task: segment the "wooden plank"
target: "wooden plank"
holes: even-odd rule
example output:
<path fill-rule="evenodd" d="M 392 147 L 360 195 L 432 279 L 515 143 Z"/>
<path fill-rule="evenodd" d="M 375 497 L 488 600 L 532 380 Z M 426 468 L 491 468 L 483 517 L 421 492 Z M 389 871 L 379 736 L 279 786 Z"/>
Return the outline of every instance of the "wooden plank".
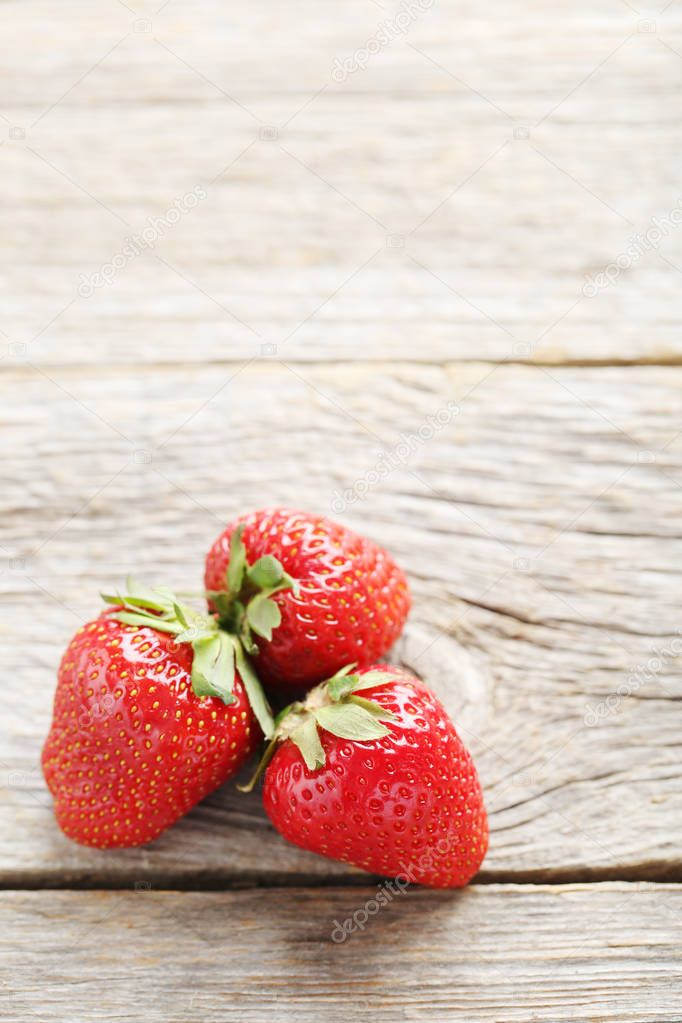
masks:
<path fill-rule="evenodd" d="M 207 1021 L 297 1021 L 394 1020 L 483 1021 L 510 1023 L 532 1019 L 609 1023 L 678 1023 L 681 987 L 681 888 L 672 885 L 604 884 L 550 887 L 478 886 L 456 894 L 415 891 L 394 895 L 376 910 L 377 888 L 191 894 L 148 891 L 140 885 L 135 893 L 5 892 L 0 895 L 5 925 L 0 936 L 3 964 L 3 1018 L 7 1023 L 93 1021 L 159 1021 L 200 1018 Z M 346 919 L 356 928 L 339 942 Z"/>
<path fill-rule="evenodd" d="M 555 363 L 682 359 L 679 287 L 681 229 L 668 221 L 679 200 L 676 166 L 681 132 L 676 114 L 682 64 L 675 48 L 682 12 L 670 4 L 655 26 L 615 1 L 563 12 L 536 0 L 510 19 L 501 0 L 478 11 L 452 1 L 434 4 L 357 72 L 335 82 L 332 72 L 375 35 L 382 13 L 364 0 L 338 7 L 308 4 L 299 18 L 286 19 L 270 4 L 229 23 L 218 0 L 194 8 L 174 0 L 155 16 L 136 16 L 123 5 L 72 0 L 57 26 L 45 0 L 28 0 L 7 19 L 0 158 L 3 183 L 1 248 L 3 317 L 0 355 L 21 359 L 22 344 L 42 363 L 141 362 L 227 361 L 257 356 L 265 344 L 294 360 L 464 359 Z M 89 280 L 178 200 L 199 186 L 207 196 L 120 268 L 111 284 L 79 292 L 82 274 Z M 621 257 L 627 265 L 610 286 L 584 295 L 584 281 Z M 636 234 L 647 242 L 628 264 L 627 248 Z M 668 225 L 658 239 L 652 217 Z"/>
<path fill-rule="evenodd" d="M 395 657 L 423 675 L 446 701 L 479 766 L 491 812 L 492 838 L 484 879 L 678 878 L 682 832 L 679 719 L 681 447 L 674 410 L 679 409 L 682 369 L 560 369 L 474 365 L 286 366 L 276 363 L 251 366 L 232 381 L 222 367 L 187 366 L 159 372 L 104 368 L 6 374 L 1 419 L 6 449 L 0 493 L 3 527 L 0 719 L 0 878 L 7 884 L 128 884 L 141 872 L 158 883 L 202 884 L 334 879 L 361 884 L 364 875 L 293 849 L 269 831 L 255 796 L 246 801 L 228 786 L 148 849 L 113 855 L 83 850 L 60 837 L 36 763 L 48 724 L 57 658 L 74 629 L 99 609 L 97 591 L 118 582 L 129 568 L 188 590 L 198 587 L 204 551 L 224 522 L 241 510 L 273 502 L 300 505 L 335 515 L 385 543 L 406 567 L 414 590 L 415 609 Z M 396 469 L 339 513 L 334 494 L 367 477 L 380 458 L 392 457 Z M 449 405 L 459 410 L 400 462 L 398 445 Z"/>
<path fill-rule="evenodd" d="M 681 9 L 671 4 L 649 20 L 624 2 L 580 3 L 567 10 L 530 0 L 511 18 L 500 0 L 481 8 L 439 0 L 343 82 L 331 74 L 397 13 L 380 2 L 305 3 L 295 13 L 273 4 L 251 5 L 230 18 L 218 1 L 171 0 L 154 12 L 71 0 L 56 20 L 48 0 L 24 0 L 5 21 L 0 124 L 0 304 L 0 597 L 0 887 L 93 889 L 0 891 L 2 1020 L 62 1021 L 323 1019 L 680 1023 L 680 896 L 682 821 L 679 721 L 682 442 L 679 411 L 682 363 L 678 176 Z M 289 847 L 267 825 L 257 793 L 243 798 L 228 784 L 148 849 L 101 854 L 67 842 L 56 827 L 38 765 L 60 653 L 75 627 L 98 610 L 97 592 L 129 569 L 193 590 L 208 542 L 234 513 L 272 501 L 326 511 L 386 543 L 409 571 L 415 610 L 393 657 L 425 677 L 445 701 L 479 764 L 491 817 L 491 850 L 477 884 L 462 892 L 395 891 L 375 915 L 378 879 Z M 121 253 L 132 237 L 141 250 L 92 294 L 82 285 Z M 593 296 L 583 285 L 620 257 L 629 264 Z M 199 200 L 169 224 L 171 206 L 193 192 Z M 341 943 L 338 922 L 361 924 Z M 627 262 L 633 236 L 643 250 Z"/>

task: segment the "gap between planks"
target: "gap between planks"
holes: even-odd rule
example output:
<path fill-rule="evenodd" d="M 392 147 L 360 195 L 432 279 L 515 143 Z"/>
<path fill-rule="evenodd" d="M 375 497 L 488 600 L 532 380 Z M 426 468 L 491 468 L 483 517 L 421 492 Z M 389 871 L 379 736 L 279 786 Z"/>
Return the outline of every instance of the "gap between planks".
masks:
<path fill-rule="evenodd" d="M 599 370 L 605 369 L 678 368 L 682 366 L 682 355 L 663 358 L 653 356 L 634 359 L 535 359 L 512 358 L 508 359 L 487 358 L 483 355 L 465 359 L 419 359 L 398 357 L 392 360 L 385 357 L 370 358 L 336 357 L 328 359 L 317 357 L 307 359 L 295 356 L 284 359 L 245 354 L 234 358 L 198 360 L 119 362 L 115 361 L 71 362 L 57 362 L 49 361 L 42 363 L 52 371 L 71 373 L 87 372 L 97 376 L 113 371 L 117 374 L 133 373 L 137 374 L 164 371 L 204 368 L 230 368 L 251 363 L 274 366 L 290 364 L 318 367 L 336 366 L 353 368 L 391 366 L 447 368 L 478 365 L 496 367 L 514 367 Z M 4 365 L 0 360 L 0 377 L 32 378 L 35 374 L 34 366 L 8 362 Z"/>
<path fill-rule="evenodd" d="M 274 890 L 355 889 L 372 888 L 389 880 L 379 875 L 334 875 L 273 873 L 269 875 L 258 874 L 223 877 L 195 871 L 186 875 L 178 872 L 137 868 L 127 875 L 121 873 L 109 874 L 95 870 L 62 870 L 60 874 L 45 874 L 37 872 L 32 875 L 6 873 L 0 880 L 0 891 L 130 891 L 143 883 L 157 890 L 180 892 L 225 892 L 257 889 Z M 483 871 L 470 885 L 479 888 L 494 885 L 521 885 L 540 888 L 574 884 L 597 885 L 608 883 L 682 884 L 682 863 L 678 865 L 664 864 L 650 868 L 644 865 L 628 869 L 598 869 L 582 868 L 570 870 Z M 413 890 L 429 890 L 416 885 Z"/>

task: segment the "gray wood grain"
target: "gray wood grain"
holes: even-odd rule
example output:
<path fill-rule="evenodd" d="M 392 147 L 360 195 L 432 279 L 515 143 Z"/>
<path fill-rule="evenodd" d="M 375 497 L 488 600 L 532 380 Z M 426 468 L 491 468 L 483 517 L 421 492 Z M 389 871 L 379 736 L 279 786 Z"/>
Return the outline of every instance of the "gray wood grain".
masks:
<path fill-rule="evenodd" d="M 437 0 L 344 81 L 332 76 L 400 10 L 385 0 L 243 5 L 235 12 L 217 0 L 117 3 L 24 1 L 0 3 L 0 448 L 0 888 L 129 888 L 125 891 L 3 891 L 0 942 L 2 1017 L 9 1022 L 314 1019 L 680 1023 L 680 889 L 664 881 L 682 880 L 681 685 L 682 334 L 679 154 L 682 9 L 609 0 L 568 5 L 529 0 L 514 11 L 498 0 L 479 9 L 458 0 Z M 143 576 L 197 589 L 205 549 L 227 520 L 243 509 L 278 502 L 325 511 L 387 544 L 409 572 L 416 607 L 394 657 L 424 676 L 445 701 L 479 765 L 491 818 L 491 849 L 478 881 L 537 882 L 529 886 L 478 884 L 461 893 L 412 892 L 396 899 L 343 944 L 334 944 L 331 930 L 377 893 L 369 876 L 289 847 L 267 825 L 258 800 L 225 787 L 149 848 L 112 854 L 84 850 L 60 836 L 38 766 L 60 653 L 76 627 L 99 610 L 98 591 L 134 568 Z M 108 284 L 93 278 L 119 256 L 124 260 Z M 614 281 L 591 290 L 584 286 L 610 266 Z M 162 891 L 253 886 L 250 891 Z"/>
<path fill-rule="evenodd" d="M 348 489 L 388 455 L 396 460 L 396 469 L 338 515 L 387 545 L 408 570 L 416 605 L 395 657 L 423 676 L 444 699 L 478 763 L 491 813 L 492 839 L 484 879 L 679 878 L 682 829 L 680 773 L 680 581 L 681 441 L 674 409 L 679 408 L 682 370 L 667 368 L 546 369 L 463 365 L 289 366 L 276 363 L 251 366 L 234 379 L 216 367 L 188 366 L 159 373 L 110 368 L 7 373 L 3 417 L 8 453 L 2 490 L 4 553 L 0 707 L 0 875 L 7 884 L 126 884 L 141 871 L 156 883 L 207 884 L 340 878 L 359 883 L 364 876 L 294 849 L 270 832 L 255 796 L 245 800 L 228 785 L 148 849 L 115 854 L 84 850 L 61 838 L 36 763 L 48 724 L 57 662 L 73 630 L 99 610 L 98 590 L 118 583 L 129 569 L 190 591 L 199 587 L 204 552 L 222 525 L 238 511 L 270 502 L 296 504 L 336 515 L 334 492 Z M 400 463 L 397 445 L 450 403 L 458 410 Z"/>
<path fill-rule="evenodd" d="M 376 912 L 377 888 L 221 893 L 154 892 L 143 888 L 127 893 L 2 893 L 3 1019 L 10 1023 L 47 1023 L 191 1020 L 221 1021 L 347 1021 L 437 1020 L 444 1023 L 542 1020 L 611 1023 L 678 1023 L 682 980 L 680 957 L 681 888 L 669 885 L 605 884 L 549 887 L 477 886 L 460 893 L 413 891 L 396 895 Z M 334 924 L 355 918 L 358 927 L 341 942 Z"/>

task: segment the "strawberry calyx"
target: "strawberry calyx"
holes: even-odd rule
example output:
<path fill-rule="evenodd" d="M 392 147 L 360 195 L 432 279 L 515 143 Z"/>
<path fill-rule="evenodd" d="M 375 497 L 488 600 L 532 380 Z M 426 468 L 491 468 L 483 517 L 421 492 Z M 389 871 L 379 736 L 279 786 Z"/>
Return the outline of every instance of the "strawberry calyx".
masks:
<path fill-rule="evenodd" d="M 317 771 L 326 764 L 326 755 L 318 733 L 320 728 L 340 738 L 357 742 L 373 740 L 391 734 L 385 723 L 395 720 L 395 715 L 377 703 L 357 694 L 363 690 L 387 684 L 394 680 L 394 674 L 377 668 L 359 675 L 352 672 L 355 665 L 348 665 L 309 692 L 304 700 L 294 702 L 279 713 L 275 720 L 273 733 L 251 781 L 245 786 L 238 786 L 243 793 L 251 791 L 265 770 L 280 743 L 289 739 L 297 746 L 309 771 Z"/>
<path fill-rule="evenodd" d="M 225 589 L 220 591 L 208 591 L 207 596 L 216 612 L 220 628 L 237 637 L 249 655 L 256 656 L 259 651 L 254 635 L 269 642 L 272 638 L 272 632 L 281 624 L 281 612 L 277 602 L 271 599 L 278 592 L 289 588 L 298 594 L 298 582 L 286 572 L 278 559 L 271 555 L 264 555 L 252 564 L 248 562 L 246 551 L 242 538 L 244 526 L 240 525 L 233 531 L 230 542 L 230 557 L 225 577 Z"/>
<path fill-rule="evenodd" d="M 128 576 L 126 593 L 102 594 L 103 601 L 118 608 L 111 616 L 122 624 L 148 627 L 174 636 L 176 642 L 190 644 L 193 651 L 191 682 L 194 693 L 199 697 L 216 697 L 228 706 L 236 702 L 234 694 L 235 668 L 239 673 L 252 709 L 266 737 L 273 735 L 275 723 L 260 682 L 246 654 L 240 637 L 222 626 L 220 620 L 211 614 L 197 611 L 179 600 L 169 588 L 164 586 L 148 587 Z"/>

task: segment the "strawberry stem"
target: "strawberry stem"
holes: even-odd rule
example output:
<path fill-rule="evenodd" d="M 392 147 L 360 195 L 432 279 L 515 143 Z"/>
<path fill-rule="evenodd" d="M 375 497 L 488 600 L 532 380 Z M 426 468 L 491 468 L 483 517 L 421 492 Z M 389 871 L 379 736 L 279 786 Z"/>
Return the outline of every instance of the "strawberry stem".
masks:
<path fill-rule="evenodd" d="M 276 735 L 271 738 L 266 747 L 254 773 L 249 782 L 245 785 L 241 785 L 237 784 L 237 789 L 241 792 L 246 793 L 250 793 L 254 788 L 262 776 L 274 754 L 280 741 L 279 737 Z"/>

